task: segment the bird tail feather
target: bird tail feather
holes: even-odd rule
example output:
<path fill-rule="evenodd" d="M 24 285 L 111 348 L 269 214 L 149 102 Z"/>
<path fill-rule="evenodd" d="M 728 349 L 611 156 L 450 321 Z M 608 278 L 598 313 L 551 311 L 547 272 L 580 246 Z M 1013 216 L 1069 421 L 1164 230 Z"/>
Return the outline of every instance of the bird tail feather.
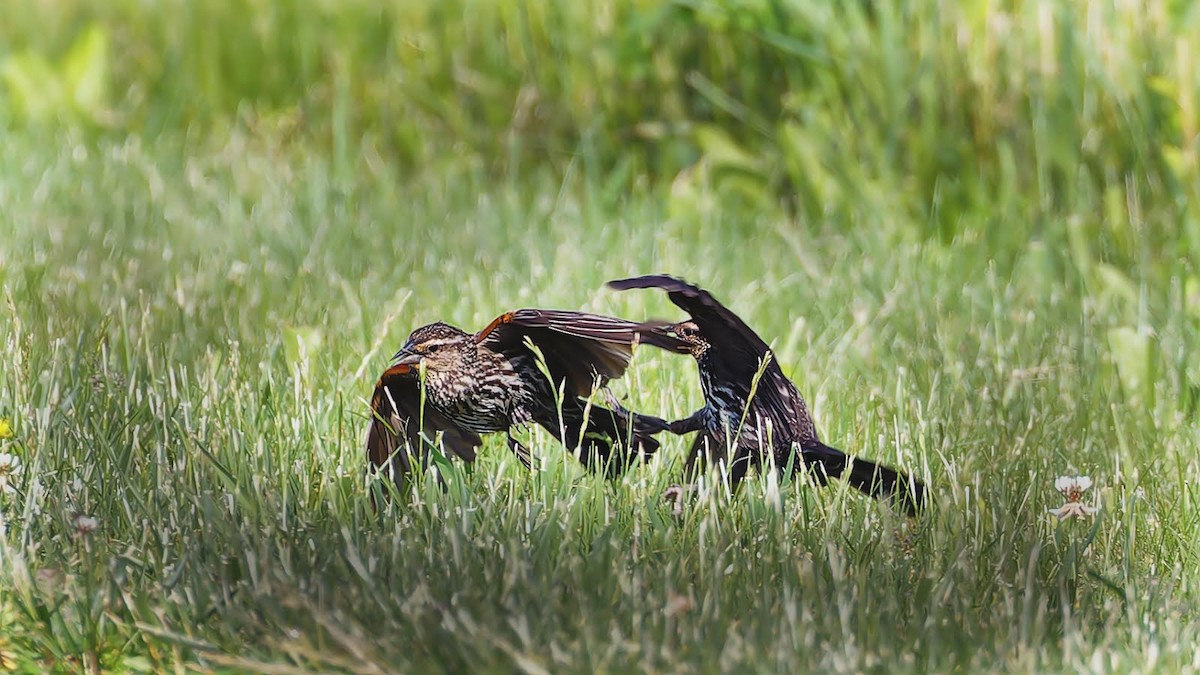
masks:
<path fill-rule="evenodd" d="M 844 478 L 854 488 L 865 494 L 878 499 L 889 499 L 900 505 L 909 515 L 914 515 L 926 505 L 926 488 L 922 482 L 903 472 L 857 457 L 850 457 L 841 451 L 822 444 L 815 447 L 802 449 L 802 454 L 810 469 L 821 468 L 816 474 L 823 484 L 822 475 L 831 478 Z"/>

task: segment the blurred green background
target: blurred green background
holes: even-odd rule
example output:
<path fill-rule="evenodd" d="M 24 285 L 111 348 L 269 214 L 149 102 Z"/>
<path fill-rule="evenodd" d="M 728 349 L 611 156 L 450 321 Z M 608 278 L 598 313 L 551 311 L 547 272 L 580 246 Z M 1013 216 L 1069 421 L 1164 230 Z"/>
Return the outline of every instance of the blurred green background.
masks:
<path fill-rule="evenodd" d="M 494 175 L 581 166 L 626 189 L 645 180 L 675 184 L 680 193 L 711 183 L 720 198 L 755 208 L 784 208 L 808 221 L 859 227 L 902 220 L 919 238 L 993 237 L 1004 244 L 1039 239 L 1068 243 L 1067 221 L 1078 221 L 1080 246 L 1125 270 L 1145 261 L 1136 244 L 1148 243 L 1147 255 L 1195 254 L 1200 242 L 1195 213 L 1186 209 L 1197 197 L 1197 7 L 1190 2 L 1111 2 L 823 3 L 768 1 L 397 2 L 131 1 L 14 0 L 6 4 L 0 29 L 6 130 L 69 123 L 99 134 L 174 135 L 198 143 L 241 131 L 275 142 L 284 154 L 300 147 L 332 156 L 341 172 L 378 171 L 381 163 L 406 175 L 468 168 Z"/>

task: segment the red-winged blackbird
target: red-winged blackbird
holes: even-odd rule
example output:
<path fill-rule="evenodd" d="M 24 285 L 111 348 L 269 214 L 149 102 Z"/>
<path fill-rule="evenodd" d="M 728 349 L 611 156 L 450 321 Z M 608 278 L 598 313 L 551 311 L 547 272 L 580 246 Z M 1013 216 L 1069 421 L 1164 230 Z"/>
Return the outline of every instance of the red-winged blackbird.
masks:
<path fill-rule="evenodd" d="M 896 497 L 910 514 L 925 503 L 925 485 L 909 476 L 860 458 L 849 458 L 845 453 L 822 443 L 803 398 L 790 380 L 784 375 L 768 345 L 734 313 L 719 303 L 711 294 L 682 280 L 659 274 L 609 282 L 614 289 L 657 288 L 667 291 L 670 300 L 690 314 L 691 320 L 662 327 L 664 335 L 680 338 L 689 345 L 689 351 L 696 360 L 706 405 L 689 417 L 669 424 L 671 432 L 681 434 L 700 430 L 686 462 L 689 474 L 713 459 L 725 463 L 727 451 L 732 447 L 734 456 L 728 463 L 730 481 L 735 488 L 751 466 L 761 465 L 769 447 L 778 468 L 786 468 L 797 455 L 820 483 L 845 475 L 851 486 L 873 497 Z"/>
<path fill-rule="evenodd" d="M 590 467 L 602 466 L 611 477 L 625 470 L 632 455 L 649 456 L 660 446 L 651 435 L 667 428 L 663 419 L 630 413 L 608 397 L 612 409 L 587 402 L 594 388 L 622 375 L 631 360 L 633 345 L 638 342 L 685 354 L 689 348 L 679 340 L 656 332 L 663 324 L 639 324 L 614 318 L 569 311 L 523 309 L 503 314 L 474 335 L 440 322 L 417 328 L 393 358 L 394 364 L 380 376 L 370 403 L 374 414 L 367 440 L 368 458 L 376 468 L 389 464 L 393 479 L 400 485 L 411 468 L 409 450 L 416 453 L 423 465 L 427 459 L 429 442 L 441 431 L 443 446 L 449 454 L 473 462 L 481 433 L 506 431 L 509 447 L 528 468 L 530 452 L 512 436 L 512 427 L 533 423 L 540 424 L 568 448 L 580 447 L 580 459 Z M 542 371 L 531 343 L 541 353 L 546 372 Z M 424 367 L 424 402 L 419 370 Z"/>

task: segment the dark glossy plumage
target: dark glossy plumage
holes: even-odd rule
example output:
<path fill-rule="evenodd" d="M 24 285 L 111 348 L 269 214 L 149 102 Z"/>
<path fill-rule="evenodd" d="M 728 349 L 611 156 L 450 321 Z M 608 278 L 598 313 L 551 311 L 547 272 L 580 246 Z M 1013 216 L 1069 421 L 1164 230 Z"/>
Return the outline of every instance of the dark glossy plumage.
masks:
<path fill-rule="evenodd" d="M 651 275 L 609 282 L 610 287 L 620 290 L 651 288 L 666 290 L 671 301 L 689 314 L 692 320 L 664 327 L 662 333 L 683 340 L 696 360 L 706 405 L 690 417 L 671 423 L 670 430 L 676 433 L 700 432 L 694 442 L 686 464 L 690 474 L 711 460 L 727 464 L 731 482 L 736 487 L 751 467 L 760 465 L 770 453 L 777 467 L 786 468 L 798 458 L 822 484 L 828 478 L 845 477 L 852 486 L 874 497 L 895 496 L 910 514 L 925 502 L 925 485 L 907 475 L 860 458 L 852 459 L 840 450 L 822 444 L 806 404 L 792 382 L 783 373 L 765 341 L 708 292 L 677 278 L 663 275 Z M 732 446 L 734 457 L 726 457 Z"/>
<path fill-rule="evenodd" d="M 643 343 L 678 352 L 687 350 L 683 342 L 661 333 L 662 323 L 637 323 L 587 313 L 553 310 L 525 309 L 503 314 L 474 335 L 440 322 L 416 328 L 394 358 L 395 363 L 380 377 L 371 400 L 373 417 L 367 440 L 368 458 L 374 467 L 388 466 L 398 484 L 412 470 L 410 450 L 424 463 L 428 452 L 427 442 L 440 434 L 446 453 L 472 462 L 483 433 L 507 431 L 509 447 L 527 467 L 530 463 L 529 451 L 512 436 L 512 427 L 533 423 L 542 426 L 572 450 L 579 446 L 581 460 L 590 466 L 602 467 L 612 476 L 624 470 L 633 456 L 651 454 L 659 447 L 652 435 L 667 428 L 663 419 L 633 414 L 618 405 L 608 408 L 586 402 L 595 388 L 623 375 L 630 361 L 634 344 Z M 542 372 L 530 343 L 540 352 L 550 379 Z M 423 363 L 425 381 L 423 418 L 420 371 Z"/>

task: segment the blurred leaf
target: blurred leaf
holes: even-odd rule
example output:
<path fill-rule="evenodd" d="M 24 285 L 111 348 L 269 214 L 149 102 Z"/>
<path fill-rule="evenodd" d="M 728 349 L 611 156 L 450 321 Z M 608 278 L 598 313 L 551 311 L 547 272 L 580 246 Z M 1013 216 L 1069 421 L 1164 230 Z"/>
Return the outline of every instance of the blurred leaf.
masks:
<path fill-rule="evenodd" d="M 1172 145 L 1166 145 L 1161 148 L 1163 159 L 1170 171 L 1179 182 L 1185 184 L 1191 184 L 1196 180 L 1195 171 L 1196 164 L 1194 152 Z"/>
<path fill-rule="evenodd" d="M 1149 90 L 1169 99 L 1178 100 L 1179 87 L 1176 82 L 1168 78 L 1159 75 L 1147 78 L 1146 85 Z"/>
<path fill-rule="evenodd" d="M 756 111 L 748 107 L 742 102 L 729 95 L 719 86 L 700 72 L 692 71 L 685 76 L 686 82 L 711 104 L 728 114 L 740 122 L 749 126 L 764 135 L 769 135 L 770 131 L 769 126 Z"/>
<path fill-rule="evenodd" d="M 1099 288 L 1100 293 L 1105 296 L 1116 296 L 1123 300 L 1131 302 L 1137 300 L 1137 290 L 1132 282 L 1126 275 L 1116 268 L 1104 263 L 1096 265 L 1094 277 Z"/>
<path fill-rule="evenodd" d="M 108 53 L 109 47 L 108 34 L 102 27 L 93 24 L 81 35 L 75 41 L 63 59 L 60 67 L 62 82 L 71 101 L 78 111 L 94 117 L 106 104 L 108 92 Z"/>
<path fill-rule="evenodd" d="M 714 176 L 714 181 L 720 197 L 725 198 L 731 196 L 735 196 L 750 205 L 759 206 L 766 204 L 772 199 L 767 181 L 759 175 L 736 171 L 725 171 Z"/>
<path fill-rule="evenodd" d="M 1131 255 L 1135 246 L 1135 239 L 1130 223 L 1128 199 L 1125 189 L 1121 185 L 1110 185 L 1105 189 L 1103 197 L 1104 205 L 1105 221 L 1113 237 L 1113 244 L 1118 247 L 1124 255 Z"/>
<path fill-rule="evenodd" d="M 1200 279 L 1194 276 L 1190 276 L 1185 279 L 1183 287 L 1184 301 L 1184 305 L 1187 311 L 1191 314 L 1193 318 L 1200 320 Z"/>
<path fill-rule="evenodd" d="M 22 53 L 10 57 L 5 61 L 0 73 L 6 86 L 16 114 L 26 120 L 43 120 L 61 108 L 63 95 L 60 81 L 51 64 L 43 57 L 34 53 Z"/>
<path fill-rule="evenodd" d="M 29 51 L 12 56 L 5 61 L 0 73 L 13 103 L 14 111 L 19 118 L 29 121 L 52 121 L 56 119 L 76 122 L 80 117 L 94 122 L 106 103 L 108 94 L 108 36 L 104 28 L 94 25 L 83 32 L 74 42 L 57 67 L 40 54 Z"/>
<path fill-rule="evenodd" d="M 1080 274 L 1087 279 L 1092 266 L 1092 257 L 1090 245 L 1091 238 L 1087 231 L 1087 225 L 1082 218 L 1068 218 L 1066 229 L 1069 243 L 1070 257 Z"/>
<path fill-rule="evenodd" d="M 696 141 L 705 156 L 714 167 L 724 167 L 735 168 L 751 172 L 759 172 L 761 168 L 761 161 L 735 141 L 725 130 L 714 125 L 699 125 L 694 131 Z"/>
<path fill-rule="evenodd" d="M 1145 393 L 1148 403 L 1153 392 L 1152 383 L 1152 346 L 1151 337 L 1148 333 L 1129 326 L 1123 326 L 1110 329 L 1108 335 L 1111 357 L 1117 368 L 1117 372 L 1127 396 L 1134 397 Z"/>
<path fill-rule="evenodd" d="M 283 337 L 285 356 L 290 365 L 299 365 L 308 363 L 312 356 L 316 354 L 323 344 L 323 330 L 319 328 L 308 326 L 285 328 Z"/>
<path fill-rule="evenodd" d="M 800 203 L 815 208 L 840 198 L 841 190 L 836 177 L 823 163 L 821 157 L 824 144 L 804 126 L 795 122 L 788 122 L 783 125 L 777 140 L 789 177 L 797 189 Z"/>
<path fill-rule="evenodd" d="M 820 63 L 828 63 L 829 55 L 826 50 L 818 46 L 792 36 L 770 31 L 766 31 L 758 35 L 763 41 L 790 55 Z"/>
<path fill-rule="evenodd" d="M 762 204 L 769 201 L 770 191 L 763 160 L 744 148 L 724 130 L 714 125 L 701 125 L 694 132 L 696 142 L 702 152 L 705 164 L 709 170 L 711 188 L 716 190 L 718 198 L 736 197 L 752 205 Z"/>
<path fill-rule="evenodd" d="M 130 656 L 124 658 L 121 665 L 125 668 L 132 672 L 147 673 L 157 672 L 155 666 L 151 663 L 149 659 L 143 656 Z"/>
<path fill-rule="evenodd" d="M 1186 99 L 1181 94 L 1180 84 L 1174 80 L 1161 76 L 1154 76 L 1147 79 L 1147 87 L 1152 94 L 1149 98 L 1153 101 L 1156 97 L 1160 105 L 1155 106 L 1163 126 L 1162 135 L 1166 138 L 1177 137 L 1182 129 L 1182 109 L 1181 102 Z"/>
<path fill-rule="evenodd" d="M 698 163 L 679 172 L 672 183 L 667 203 L 668 215 L 672 220 L 683 222 L 698 223 L 705 222 L 716 210 L 716 198 L 710 187 L 708 163 L 703 160 Z"/>

